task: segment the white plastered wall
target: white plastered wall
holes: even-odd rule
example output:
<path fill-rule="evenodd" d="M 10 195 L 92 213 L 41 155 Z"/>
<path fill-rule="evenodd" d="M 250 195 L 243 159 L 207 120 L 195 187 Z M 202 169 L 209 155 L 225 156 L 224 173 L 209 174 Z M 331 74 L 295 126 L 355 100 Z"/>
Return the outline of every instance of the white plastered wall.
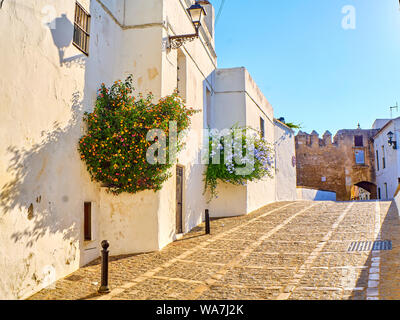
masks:
<path fill-rule="evenodd" d="M 214 112 L 214 128 L 219 130 L 230 129 L 233 125 L 248 126 L 258 130 L 260 129 L 260 118 L 264 118 L 265 128 L 265 138 L 273 147 L 275 134 L 274 130 L 273 115 L 273 109 L 245 68 L 217 69 L 215 73 L 216 89 Z M 219 198 L 213 199 L 209 205 L 211 216 L 230 216 L 247 214 L 264 206 L 269 203 L 275 201 L 275 178 L 270 178 L 266 177 L 263 181 L 253 182 L 249 182 L 245 187 L 240 187 L 223 184 L 218 185 L 217 190 L 219 194 Z"/>
<path fill-rule="evenodd" d="M 275 120 L 275 138 L 276 170 L 276 201 L 293 201 L 297 199 L 296 182 L 296 165 L 293 161 L 295 158 L 295 139 L 294 132 L 289 128 L 283 124 Z"/>
<path fill-rule="evenodd" d="M 396 150 L 388 144 L 388 137 L 387 135 L 389 131 L 393 132 L 395 135 L 393 140 L 397 141 L 398 147 L 400 139 L 399 131 L 400 125 L 400 120 L 396 118 L 392 123 L 388 125 L 374 138 L 375 155 L 376 176 L 377 188 L 380 188 L 381 192 L 381 200 L 388 200 L 393 198 L 398 186 L 398 178 L 400 177 L 399 170 L 400 166 L 399 149 Z M 383 154 L 382 147 L 384 147 L 386 167 L 384 169 L 382 160 Z M 386 193 L 385 182 L 388 187 L 388 197 L 386 197 Z M 379 159 L 376 159 L 376 151 L 378 151 Z M 379 171 L 377 168 L 377 161 L 379 161 Z"/>
<path fill-rule="evenodd" d="M 161 94 L 162 1 L 143 1 L 140 15 L 124 1 L 113 1 L 83 0 L 79 1 L 91 15 L 91 37 L 88 58 L 72 45 L 73 25 L 76 2 L 72 0 L 51 2 L 38 0 L 29 2 L 18 1 L 6 1 L 0 11 L 0 23 L 3 31 L 0 36 L 2 43 L 8 43 L 7 49 L 0 52 L 0 66 L 2 71 L 0 103 L 2 117 L 0 128 L 2 133 L 0 170 L 1 192 L 0 238 L 2 242 L 0 249 L 0 298 L 7 299 L 25 298 L 56 280 L 65 276 L 99 256 L 100 250 L 99 242 L 110 235 L 111 252 L 118 254 L 159 248 L 159 244 L 149 241 L 140 249 L 141 235 L 137 232 L 139 241 L 131 241 L 132 234 L 122 228 L 121 221 L 129 222 L 124 227 L 136 226 L 135 214 L 128 220 L 125 215 L 127 211 L 120 198 L 101 195 L 100 185 L 91 181 L 84 164 L 80 159 L 77 149 L 79 139 L 84 131 L 82 120 L 83 112 L 92 110 L 99 86 L 103 81 L 107 85 L 132 73 L 136 77 L 135 85 L 138 90 L 150 89 L 158 98 Z M 149 226 L 148 232 L 158 240 L 158 220 L 153 217 L 158 215 L 159 195 L 137 194 L 126 203 L 144 203 L 151 200 L 155 203 L 150 211 L 144 206 L 143 212 L 148 212 L 144 226 L 155 220 L 155 225 Z M 83 241 L 83 203 L 92 202 L 94 241 Z M 161 23 L 143 28 L 128 20 L 123 8 L 135 13 L 127 16 L 140 19 L 144 16 Z M 123 242 L 118 232 L 123 229 L 128 233 L 129 242 Z M 129 28 L 121 28 L 123 23 L 133 23 Z M 158 18 L 151 16 L 159 6 Z M 142 12 L 147 5 L 152 14 Z M 120 204 L 115 211 L 111 208 L 113 203 Z"/>
<path fill-rule="evenodd" d="M 73 25 L 75 1 L 62 1 L 52 2 L 36 0 L 30 1 L 5 1 L 0 11 L 1 43 L 7 43 L 7 49 L 0 52 L 0 67 L 2 74 L 0 81 L 0 107 L 1 111 L 0 128 L 2 136 L 0 143 L 1 156 L 0 165 L 0 239 L 2 244 L 0 248 L 0 299 L 22 299 L 59 278 L 71 273 L 84 263 L 88 255 L 87 249 L 98 244 L 83 242 L 83 202 L 93 200 L 93 211 L 98 212 L 97 186 L 91 182 L 77 151 L 77 142 L 83 131 L 81 119 L 84 110 L 88 110 L 95 93 L 85 86 L 86 80 L 92 76 L 88 74 L 89 59 L 72 45 Z M 82 5 L 89 11 L 89 1 L 81 1 Z M 93 35 L 97 33 L 95 20 Z"/>
<path fill-rule="evenodd" d="M 186 44 L 180 48 L 181 52 L 185 57 L 186 63 L 186 105 L 198 111 L 192 118 L 192 123 L 186 137 L 186 147 L 178 156 L 178 164 L 184 168 L 183 199 L 183 232 L 188 232 L 203 221 L 205 206 L 203 174 L 205 168 L 201 161 L 201 152 L 203 137 L 205 98 L 206 86 L 211 92 L 215 92 L 212 77 L 212 73 L 216 66 L 216 58 L 205 44 L 209 39 L 204 38 L 201 32 L 201 38 Z M 160 192 L 161 196 L 159 215 L 159 236 L 160 248 L 175 240 L 176 234 L 176 175 L 173 171 L 173 177 L 165 184 Z M 194 32 L 192 24 L 185 9 L 183 1 L 166 0 L 163 9 L 164 20 L 169 29 L 163 31 L 163 40 L 167 39 L 168 35 L 184 34 Z M 178 54 L 177 50 L 165 49 L 162 53 L 162 96 L 171 94 L 178 86 L 177 64 Z"/>

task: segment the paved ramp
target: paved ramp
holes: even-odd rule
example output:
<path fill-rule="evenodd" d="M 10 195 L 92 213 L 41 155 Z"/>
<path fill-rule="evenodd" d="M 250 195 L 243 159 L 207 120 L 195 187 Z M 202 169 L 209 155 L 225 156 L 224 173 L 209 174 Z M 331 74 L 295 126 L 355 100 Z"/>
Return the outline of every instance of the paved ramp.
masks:
<path fill-rule="evenodd" d="M 208 299 L 249 299 L 253 300 L 268 299 L 400 299 L 399 217 L 389 202 L 281 202 L 272 204 L 248 216 L 216 220 L 211 223 L 212 235 L 204 236 L 204 225 L 186 235 L 183 239 L 170 245 L 160 252 L 133 256 L 115 257 L 110 266 L 111 293 L 101 297 L 97 293 L 101 265 L 96 262 L 57 282 L 55 288 L 44 289 L 30 299 L 170 299 Z"/>

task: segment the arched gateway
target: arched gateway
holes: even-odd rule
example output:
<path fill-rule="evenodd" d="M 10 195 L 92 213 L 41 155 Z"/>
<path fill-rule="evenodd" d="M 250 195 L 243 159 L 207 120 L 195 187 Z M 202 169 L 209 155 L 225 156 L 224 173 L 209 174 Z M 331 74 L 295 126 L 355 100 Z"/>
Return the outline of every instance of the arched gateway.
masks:
<path fill-rule="evenodd" d="M 360 200 L 373 199 L 377 199 L 377 187 L 374 183 L 366 181 L 361 181 L 354 185 L 352 189 L 352 200 Z"/>

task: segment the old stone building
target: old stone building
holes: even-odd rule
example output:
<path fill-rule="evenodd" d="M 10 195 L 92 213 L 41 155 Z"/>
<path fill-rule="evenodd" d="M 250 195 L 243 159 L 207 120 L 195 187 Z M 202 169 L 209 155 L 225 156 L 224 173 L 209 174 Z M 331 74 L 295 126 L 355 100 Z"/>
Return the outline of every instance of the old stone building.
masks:
<path fill-rule="evenodd" d="M 358 129 L 347 129 L 338 131 L 332 140 L 332 135 L 329 131 L 325 132 L 321 139 L 316 131 L 309 134 L 300 131 L 296 137 L 297 179 L 297 187 L 308 187 L 323 190 L 334 191 L 337 195 L 337 201 L 351 200 L 353 191 L 360 188 L 368 192 L 371 199 L 376 199 L 377 195 L 373 138 L 378 131 L 374 129 L 368 130 L 362 130 L 359 126 Z"/>

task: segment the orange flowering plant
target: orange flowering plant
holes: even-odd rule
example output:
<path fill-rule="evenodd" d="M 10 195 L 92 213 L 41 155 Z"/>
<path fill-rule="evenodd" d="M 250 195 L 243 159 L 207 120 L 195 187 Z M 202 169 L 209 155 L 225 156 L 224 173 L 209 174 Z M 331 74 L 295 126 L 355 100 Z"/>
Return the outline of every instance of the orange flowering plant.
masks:
<path fill-rule="evenodd" d="M 87 124 L 87 133 L 80 139 L 78 149 L 82 159 L 85 163 L 93 181 L 100 182 L 115 194 L 126 193 L 135 193 L 145 190 L 160 190 L 163 184 L 170 176 L 169 169 L 175 164 L 170 162 L 150 164 L 146 158 L 146 152 L 153 142 L 147 141 L 146 136 L 151 129 L 160 129 L 169 137 L 169 126 L 171 121 L 176 122 L 178 133 L 188 129 L 191 123 L 191 117 L 196 111 L 185 106 L 181 98 L 175 93 L 161 99 L 156 103 L 152 102 L 154 97 L 150 94 L 144 97 L 140 94 L 136 99 L 133 95 L 132 76 L 130 76 L 123 82 L 118 80 L 108 89 L 103 83 L 99 91 L 93 113 L 85 113 L 84 120 Z M 183 147 L 184 143 L 180 138 L 177 147 L 178 152 Z M 168 146 L 166 152 L 169 156 Z"/>

